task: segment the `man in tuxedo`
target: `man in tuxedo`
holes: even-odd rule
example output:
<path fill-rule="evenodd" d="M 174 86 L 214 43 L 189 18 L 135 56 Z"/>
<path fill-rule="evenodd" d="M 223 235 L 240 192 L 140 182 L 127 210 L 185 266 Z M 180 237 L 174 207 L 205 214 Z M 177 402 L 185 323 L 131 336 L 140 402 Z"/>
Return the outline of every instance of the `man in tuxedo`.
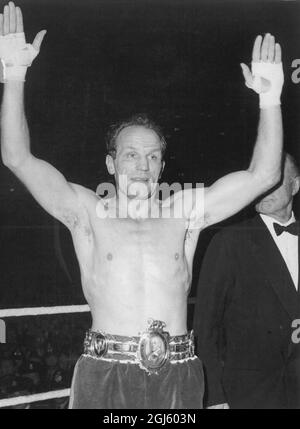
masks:
<path fill-rule="evenodd" d="M 254 218 L 224 229 L 215 236 L 210 244 L 203 261 L 198 287 L 194 324 L 198 347 L 198 355 L 203 361 L 206 379 L 205 405 L 210 408 L 258 408 L 281 409 L 300 408 L 300 344 L 293 340 L 293 327 L 300 318 L 299 233 L 299 225 L 295 218 L 292 207 L 294 197 L 298 192 L 300 184 L 300 171 L 294 160 L 288 153 L 285 158 L 282 181 L 272 192 L 264 196 L 256 205 L 257 214 Z"/>

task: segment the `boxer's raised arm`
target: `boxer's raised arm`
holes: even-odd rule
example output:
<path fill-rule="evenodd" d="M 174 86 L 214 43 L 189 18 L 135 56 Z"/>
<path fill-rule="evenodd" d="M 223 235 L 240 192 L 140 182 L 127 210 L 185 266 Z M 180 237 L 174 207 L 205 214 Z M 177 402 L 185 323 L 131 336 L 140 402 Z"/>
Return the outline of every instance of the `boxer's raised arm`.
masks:
<path fill-rule="evenodd" d="M 53 167 L 46 162 L 38 159 L 31 154 L 29 133 L 24 110 L 24 81 L 30 55 L 32 49 L 38 53 L 45 32 L 38 33 L 30 49 L 25 45 L 21 47 L 14 37 L 23 33 L 23 23 L 21 11 L 12 3 L 4 7 L 4 13 L 0 15 L 0 55 L 2 67 L 2 74 L 1 79 L 4 84 L 1 114 L 1 152 L 3 162 L 25 185 L 42 207 L 69 227 L 74 226 L 81 208 L 75 186 L 68 183 L 62 175 Z"/>
<path fill-rule="evenodd" d="M 24 112 L 23 95 L 23 88 L 24 84 L 20 82 L 9 82 L 4 85 L 4 90 L 1 114 L 1 150 L 3 163 L 20 179 L 40 205 L 49 213 L 64 223 L 67 227 L 71 228 L 76 225 L 79 213 L 82 210 L 77 193 L 77 188 L 73 185 L 69 184 L 61 173 L 48 163 L 35 157 L 31 154 L 30 147 L 29 133 Z"/>
<path fill-rule="evenodd" d="M 283 77 L 280 45 L 276 43 L 273 36 L 267 34 L 262 42 L 262 36 L 257 37 L 254 44 L 252 55 L 252 73 L 245 64 L 241 64 L 247 86 L 259 94 L 260 104 L 260 115 L 257 138 L 250 166 L 247 170 L 232 173 L 218 180 L 210 187 L 205 190 L 204 199 L 204 222 L 205 226 L 219 222 L 233 215 L 249 204 L 258 197 L 273 187 L 279 182 L 281 175 L 281 166 L 283 137 L 280 98 L 283 82 Z"/>

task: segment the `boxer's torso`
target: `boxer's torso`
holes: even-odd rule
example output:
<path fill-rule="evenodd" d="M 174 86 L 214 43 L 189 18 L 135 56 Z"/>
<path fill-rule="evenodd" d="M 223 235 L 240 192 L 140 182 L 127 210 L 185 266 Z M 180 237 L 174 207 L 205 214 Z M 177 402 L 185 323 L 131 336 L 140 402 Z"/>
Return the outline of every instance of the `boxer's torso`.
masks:
<path fill-rule="evenodd" d="M 97 196 L 89 197 L 86 209 L 72 235 L 76 253 L 80 266 L 83 290 L 91 309 L 93 320 L 92 329 L 118 335 L 136 335 L 146 330 L 148 318 L 165 321 L 166 329 L 172 335 L 184 334 L 186 330 L 187 297 L 191 282 L 193 257 L 200 229 L 188 231 L 185 218 L 164 218 L 163 214 L 156 218 L 147 218 L 138 220 L 130 218 L 115 218 L 100 216 L 104 209 L 103 203 Z"/>

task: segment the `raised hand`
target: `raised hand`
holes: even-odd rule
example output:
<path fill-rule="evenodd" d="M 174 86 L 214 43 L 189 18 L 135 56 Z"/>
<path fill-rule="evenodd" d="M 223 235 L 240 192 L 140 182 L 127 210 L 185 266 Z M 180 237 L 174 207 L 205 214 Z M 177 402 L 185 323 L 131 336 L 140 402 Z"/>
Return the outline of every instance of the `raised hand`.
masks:
<path fill-rule="evenodd" d="M 247 65 L 243 63 L 241 65 L 245 80 L 246 86 L 252 89 L 260 95 L 260 107 L 265 108 L 281 104 L 280 103 L 280 99 L 284 78 L 281 59 L 281 48 L 279 44 L 275 42 L 275 38 L 270 34 L 266 34 L 264 39 L 259 35 L 256 39 L 253 46 L 251 72 Z"/>
<path fill-rule="evenodd" d="M 4 7 L 3 14 L 0 14 L 0 47 L 1 71 L 0 78 L 1 82 L 6 82 L 11 80 L 20 81 L 25 81 L 25 77 L 27 69 L 38 54 L 40 49 L 41 44 L 46 33 L 46 30 L 40 31 L 36 36 L 32 44 L 26 43 L 24 31 L 23 20 L 21 9 L 12 2 L 8 2 L 10 3 Z"/>

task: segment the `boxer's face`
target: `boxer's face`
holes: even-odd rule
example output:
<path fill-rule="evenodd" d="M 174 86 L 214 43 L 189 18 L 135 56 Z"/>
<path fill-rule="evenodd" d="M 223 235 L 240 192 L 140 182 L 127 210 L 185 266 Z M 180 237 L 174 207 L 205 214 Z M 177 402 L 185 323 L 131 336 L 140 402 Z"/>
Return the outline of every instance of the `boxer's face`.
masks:
<path fill-rule="evenodd" d="M 108 155 L 106 162 L 109 173 L 115 175 L 115 179 L 119 190 L 124 193 L 130 198 L 146 199 L 150 197 L 154 190 L 164 166 L 164 162 L 162 160 L 161 143 L 158 136 L 153 130 L 140 126 L 130 126 L 123 129 L 118 136 L 116 142 L 117 149 L 115 159 Z"/>
<path fill-rule="evenodd" d="M 299 177 L 296 177 L 294 172 L 289 161 L 286 161 L 285 165 L 283 178 L 279 185 L 270 193 L 265 196 L 257 203 L 255 207 L 257 212 L 270 216 L 275 215 L 283 211 L 291 209 L 294 195 L 298 192 L 299 188 Z"/>

